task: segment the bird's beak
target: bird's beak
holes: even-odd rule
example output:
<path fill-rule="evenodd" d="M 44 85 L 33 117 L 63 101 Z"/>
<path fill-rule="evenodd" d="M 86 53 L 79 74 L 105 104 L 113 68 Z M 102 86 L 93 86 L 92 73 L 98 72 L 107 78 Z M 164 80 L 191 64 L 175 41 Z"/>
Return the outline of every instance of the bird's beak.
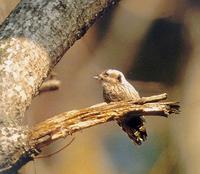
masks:
<path fill-rule="evenodd" d="M 100 76 L 98 75 L 96 75 L 92 77 L 95 78 L 93 79 L 100 80 Z"/>

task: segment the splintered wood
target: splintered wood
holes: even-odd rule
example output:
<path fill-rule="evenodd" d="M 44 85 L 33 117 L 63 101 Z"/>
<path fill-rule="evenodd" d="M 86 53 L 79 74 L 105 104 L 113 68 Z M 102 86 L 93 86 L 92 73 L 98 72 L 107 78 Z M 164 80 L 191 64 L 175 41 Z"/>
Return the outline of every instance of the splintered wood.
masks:
<path fill-rule="evenodd" d="M 155 116 L 162 116 L 166 117 L 170 114 L 175 113 L 175 114 L 179 113 L 179 106 L 177 102 L 164 102 L 160 103 L 157 101 L 163 100 L 167 98 L 166 94 L 159 95 L 148 97 L 144 97 L 135 102 L 131 101 L 127 101 L 115 102 L 108 104 L 102 103 L 78 110 L 74 110 L 67 112 L 62 113 L 55 116 L 35 126 L 30 133 L 29 138 L 29 145 L 34 148 L 39 149 L 51 143 L 60 138 L 63 138 L 76 132 L 96 125 L 105 123 L 111 121 L 113 121 L 126 116 L 129 112 L 141 115 L 148 116 L 150 115 Z"/>

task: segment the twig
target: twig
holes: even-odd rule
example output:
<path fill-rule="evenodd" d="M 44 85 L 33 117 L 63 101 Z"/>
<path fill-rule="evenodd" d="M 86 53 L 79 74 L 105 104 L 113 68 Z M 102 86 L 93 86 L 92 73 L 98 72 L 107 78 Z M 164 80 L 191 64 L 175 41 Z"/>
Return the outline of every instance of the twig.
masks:
<path fill-rule="evenodd" d="M 46 92 L 58 90 L 60 88 L 60 84 L 61 84 L 60 80 L 54 79 L 50 79 L 44 82 L 43 83 L 39 89 L 39 94 Z"/>
<path fill-rule="evenodd" d="M 39 93 L 38 94 L 44 93 L 45 92 L 54 91 L 59 89 L 61 84 L 60 80 L 58 80 L 57 75 L 57 73 L 53 71 L 51 71 L 47 80 L 43 82 L 39 89 Z"/>
<path fill-rule="evenodd" d="M 148 103 L 152 102 L 156 102 L 167 99 L 167 95 L 168 94 L 164 93 L 163 94 L 151 96 L 152 97 L 143 97 L 136 102 L 136 103 L 141 104 L 147 103 L 150 102 Z"/>
<path fill-rule="evenodd" d="M 60 149 L 50 154 L 46 155 L 37 156 L 36 159 L 44 158 L 48 158 L 60 152 L 67 147 L 72 144 L 72 143 L 75 139 L 73 136 L 72 140 Z"/>

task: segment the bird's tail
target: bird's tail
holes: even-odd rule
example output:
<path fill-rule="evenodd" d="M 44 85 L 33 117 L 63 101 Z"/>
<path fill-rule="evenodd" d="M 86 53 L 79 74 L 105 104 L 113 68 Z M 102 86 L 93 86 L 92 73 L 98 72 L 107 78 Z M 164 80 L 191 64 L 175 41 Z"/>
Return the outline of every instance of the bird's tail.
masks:
<path fill-rule="evenodd" d="M 147 134 L 145 126 L 144 128 L 144 123 L 145 121 L 143 117 L 144 116 L 133 116 L 129 115 L 124 119 L 118 120 L 118 123 L 122 128 L 134 142 L 135 144 L 139 145 L 143 144 L 141 143 L 147 139 Z"/>

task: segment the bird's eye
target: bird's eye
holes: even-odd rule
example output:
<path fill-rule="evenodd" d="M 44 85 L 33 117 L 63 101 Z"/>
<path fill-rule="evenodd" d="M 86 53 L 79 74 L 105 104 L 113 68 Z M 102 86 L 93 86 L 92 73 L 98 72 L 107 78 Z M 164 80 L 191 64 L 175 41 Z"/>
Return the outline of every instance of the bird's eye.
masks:
<path fill-rule="evenodd" d="M 117 78 L 120 83 L 122 81 L 120 73 Z"/>

